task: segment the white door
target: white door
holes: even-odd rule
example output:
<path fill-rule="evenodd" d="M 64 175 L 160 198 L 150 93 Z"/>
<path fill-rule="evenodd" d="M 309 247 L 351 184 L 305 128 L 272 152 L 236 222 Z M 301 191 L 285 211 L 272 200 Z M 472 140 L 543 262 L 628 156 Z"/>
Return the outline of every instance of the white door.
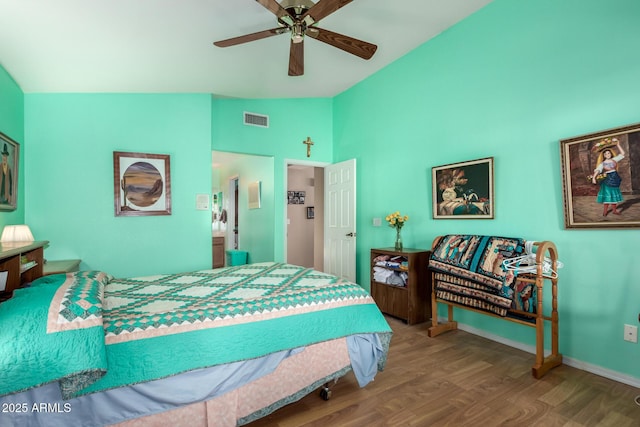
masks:
<path fill-rule="evenodd" d="M 352 159 L 325 167 L 325 213 L 324 272 L 355 282 L 356 276 L 356 160 Z"/>

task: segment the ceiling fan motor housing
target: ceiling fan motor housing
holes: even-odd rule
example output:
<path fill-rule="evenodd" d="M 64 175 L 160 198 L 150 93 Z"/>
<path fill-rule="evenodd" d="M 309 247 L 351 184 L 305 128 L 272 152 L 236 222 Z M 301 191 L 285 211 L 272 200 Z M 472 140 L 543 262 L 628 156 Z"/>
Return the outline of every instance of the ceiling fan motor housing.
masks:
<path fill-rule="evenodd" d="M 291 41 L 296 44 L 301 43 L 304 39 L 304 35 L 308 27 L 315 22 L 308 16 L 301 20 L 299 19 L 315 4 L 309 0 L 283 0 L 279 5 L 288 12 L 294 20 L 292 22 L 290 17 L 286 17 L 278 18 L 278 24 L 289 29 L 291 32 Z"/>
<path fill-rule="evenodd" d="M 308 10 L 313 6 L 314 6 L 314 2 L 310 0 L 282 0 L 280 3 L 282 7 L 286 10 L 293 16 L 297 18 L 304 14 Z"/>

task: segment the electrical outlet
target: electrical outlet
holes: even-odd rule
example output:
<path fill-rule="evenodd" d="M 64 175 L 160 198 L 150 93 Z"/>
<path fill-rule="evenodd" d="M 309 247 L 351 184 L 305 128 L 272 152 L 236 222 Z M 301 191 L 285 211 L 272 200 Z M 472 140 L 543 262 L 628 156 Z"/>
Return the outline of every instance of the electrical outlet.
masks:
<path fill-rule="evenodd" d="M 381 218 L 377 217 L 373 218 L 373 226 L 378 227 L 382 226 L 381 225 Z"/>
<path fill-rule="evenodd" d="M 624 327 L 624 340 L 630 342 L 637 343 L 638 339 L 638 327 L 636 326 L 625 324 Z"/>

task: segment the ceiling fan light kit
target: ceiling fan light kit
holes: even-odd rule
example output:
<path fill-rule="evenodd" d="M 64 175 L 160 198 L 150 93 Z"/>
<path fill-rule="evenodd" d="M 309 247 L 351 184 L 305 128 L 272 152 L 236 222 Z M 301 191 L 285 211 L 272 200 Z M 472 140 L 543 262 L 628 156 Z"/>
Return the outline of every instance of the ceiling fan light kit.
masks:
<path fill-rule="evenodd" d="M 376 45 L 347 36 L 317 27 L 316 24 L 325 17 L 348 4 L 354 0 L 319 0 L 315 3 L 310 0 L 283 0 L 279 3 L 275 0 L 255 0 L 276 16 L 279 27 L 215 42 L 214 45 L 220 47 L 229 47 L 289 32 L 291 33 L 289 63 L 289 76 L 302 76 L 304 72 L 304 41 L 305 35 L 330 45 L 366 60 L 370 59 L 377 49 Z"/>
<path fill-rule="evenodd" d="M 292 26 L 291 33 L 291 39 L 293 43 L 302 43 L 304 39 L 304 31 L 302 25 L 303 24 L 297 23 Z"/>

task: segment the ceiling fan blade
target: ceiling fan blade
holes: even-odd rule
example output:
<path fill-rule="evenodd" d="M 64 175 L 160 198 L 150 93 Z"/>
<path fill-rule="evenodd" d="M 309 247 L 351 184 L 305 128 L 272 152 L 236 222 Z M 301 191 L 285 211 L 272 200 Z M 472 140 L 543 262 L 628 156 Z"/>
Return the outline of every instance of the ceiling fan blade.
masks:
<path fill-rule="evenodd" d="M 305 17 L 310 16 L 313 20 L 313 22 L 317 22 L 346 5 L 352 2 L 354 0 L 319 0 L 316 4 L 309 9 L 305 14 L 303 14 L 300 20 L 304 21 Z"/>
<path fill-rule="evenodd" d="M 289 67 L 288 76 L 300 76 L 304 74 L 304 43 L 303 41 L 295 43 L 291 40 L 290 49 Z"/>
<path fill-rule="evenodd" d="M 377 46 L 367 42 L 317 27 L 309 27 L 306 31 L 306 35 L 364 59 L 366 60 L 370 59 L 377 50 Z"/>
<path fill-rule="evenodd" d="M 282 20 L 290 25 L 295 21 L 294 17 L 275 0 L 255 0 L 278 17 L 278 19 Z"/>
<path fill-rule="evenodd" d="M 212 43 L 216 46 L 221 47 L 227 47 L 245 43 L 266 38 L 284 33 L 291 30 L 288 28 L 279 27 L 271 29 L 262 31 L 219 41 Z"/>

